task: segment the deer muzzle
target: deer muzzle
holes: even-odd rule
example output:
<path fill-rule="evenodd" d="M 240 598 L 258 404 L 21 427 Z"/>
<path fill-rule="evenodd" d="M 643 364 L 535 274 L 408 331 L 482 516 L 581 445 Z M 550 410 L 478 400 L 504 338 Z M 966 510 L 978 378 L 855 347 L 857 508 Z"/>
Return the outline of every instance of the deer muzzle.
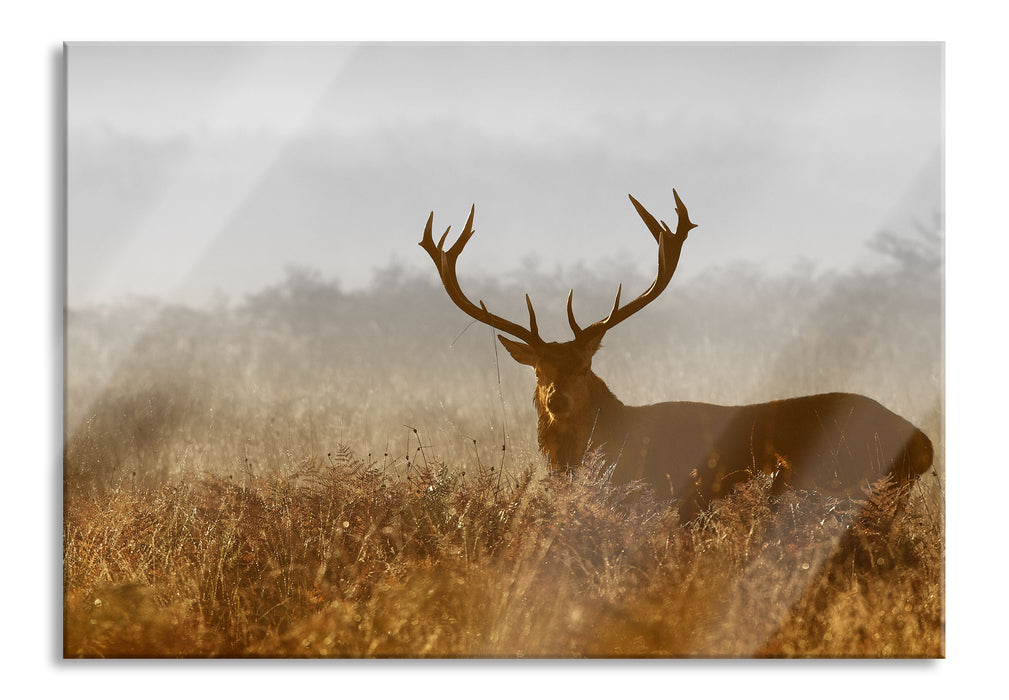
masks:
<path fill-rule="evenodd" d="M 549 412 L 556 417 L 563 417 L 570 413 L 572 408 L 572 399 L 565 393 L 557 390 L 552 385 L 547 394 L 546 405 Z"/>

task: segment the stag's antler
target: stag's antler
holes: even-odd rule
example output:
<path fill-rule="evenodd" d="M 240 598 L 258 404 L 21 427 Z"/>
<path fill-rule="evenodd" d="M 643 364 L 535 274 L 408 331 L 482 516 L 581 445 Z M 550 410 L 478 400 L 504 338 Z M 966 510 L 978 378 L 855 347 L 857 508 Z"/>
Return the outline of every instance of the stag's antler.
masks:
<path fill-rule="evenodd" d="M 422 240 L 419 245 L 430 255 L 440 274 L 443 285 L 451 299 L 460 309 L 473 318 L 520 339 L 530 345 L 538 346 L 544 344 L 539 335 L 534 310 L 527 293 L 526 300 L 529 313 L 530 330 L 489 312 L 483 302 L 479 300 L 479 307 L 473 304 L 462 291 L 457 280 L 455 265 L 458 257 L 474 232 L 472 226 L 475 210 L 474 204 L 462 233 L 454 244 L 446 251 L 443 246 L 451 227 L 447 228 L 436 246 L 433 240 L 432 231 L 434 213 L 432 212 L 427 222 Z"/>
<path fill-rule="evenodd" d="M 688 212 L 674 188 L 673 191 L 678 219 L 677 229 L 674 233 L 664 221 L 658 222 L 633 196 L 628 195 L 637 212 L 659 245 L 657 275 L 651 286 L 641 295 L 624 306 L 620 308 L 620 296 L 623 285 L 619 285 L 612 310 L 606 318 L 592 324 L 584 329 L 580 328 L 575 320 L 572 308 L 573 289 L 569 294 L 567 301 L 567 312 L 569 324 L 575 335 L 576 339 L 596 335 L 601 336 L 617 324 L 634 314 L 659 296 L 669 283 L 676 268 L 683 243 L 689 231 L 697 226 L 689 221 Z"/>

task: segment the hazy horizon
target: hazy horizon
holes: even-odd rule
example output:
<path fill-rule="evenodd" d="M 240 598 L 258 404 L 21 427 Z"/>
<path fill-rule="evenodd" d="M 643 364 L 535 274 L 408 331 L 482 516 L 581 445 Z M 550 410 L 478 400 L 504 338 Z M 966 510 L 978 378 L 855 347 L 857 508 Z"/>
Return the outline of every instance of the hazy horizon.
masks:
<path fill-rule="evenodd" d="M 309 268 L 353 291 L 369 284 L 375 272 L 394 263 L 421 274 L 436 274 L 418 244 L 428 213 L 435 211 L 435 228 L 460 230 L 473 203 L 478 234 L 468 246 L 459 274 L 494 278 L 536 262 L 541 269 L 596 266 L 615 259 L 633 266 L 646 281 L 653 272 L 655 246 L 625 197 L 632 192 L 658 219 L 674 219 L 671 188 L 676 186 L 699 226 L 687 247 L 677 275 L 687 280 L 714 266 L 742 262 L 772 274 L 796 268 L 850 270 L 876 264 L 866 243 L 882 230 L 913 232 L 916 225 L 942 228 L 942 44 L 103 44 L 68 44 L 68 300 L 71 305 L 105 303 L 136 295 L 200 304 L 221 293 L 233 299 L 283 281 L 288 267 Z"/>

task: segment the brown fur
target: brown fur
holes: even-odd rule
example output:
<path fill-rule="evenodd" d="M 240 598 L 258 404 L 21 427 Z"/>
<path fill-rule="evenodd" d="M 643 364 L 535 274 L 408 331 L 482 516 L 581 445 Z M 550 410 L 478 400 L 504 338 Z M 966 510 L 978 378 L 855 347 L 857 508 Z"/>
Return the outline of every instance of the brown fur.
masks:
<path fill-rule="evenodd" d="M 618 484 L 641 479 L 651 484 L 658 494 L 679 498 L 684 517 L 691 517 L 713 500 L 730 492 L 735 485 L 760 473 L 775 475 L 775 489 L 798 488 L 839 496 L 859 496 L 868 485 L 889 474 L 898 484 L 908 485 L 931 466 L 933 455 L 930 439 L 911 424 L 868 397 L 843 393 L 822 394 L 741 406 L 724 406 L 693 402 L 670 402 L 644 406 L 625 406 L 590 369 L 591 356 L 599 342 L 550 343 L 536 350 L 525 344 L 501 338 L 505 346 L 517 361 L 533 366 L 538 380 L 533 402 L 538 413 L 538 445 L 555 469 L 562 472 L 579 467 L 588 451 L 598 449 L 613 470 L 612 480 Z M 564 407 L 563 414 L 553 412 L 551 402 Z"/>
<path fill-rule="evenodd" d="M 593 433 L 598 426 L 598 420 L 601 414 L 606 423 L 608 416 L 625 407 L 612 393 L 601 379 L 592 373 L 590 385 L 590 400 L 573 415 L 565 420 L 557 420 L 551 414 L 542 398 L 539 386 L 533 397 L 538 416 L 538 442 L 540 449 L 556 468 L 563 470 L 580 464 L 587 450 L 591 449 Z"/>

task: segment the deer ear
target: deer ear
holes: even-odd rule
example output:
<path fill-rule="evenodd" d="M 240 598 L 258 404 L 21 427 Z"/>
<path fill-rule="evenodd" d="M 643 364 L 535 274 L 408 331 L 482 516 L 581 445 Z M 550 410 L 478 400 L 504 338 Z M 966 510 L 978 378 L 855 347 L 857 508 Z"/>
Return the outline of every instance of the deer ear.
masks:
<path fill-rule="evenodd" d="M 538 356 L 530 345 L 517 341 L 511 340 L 498 334 L 498 339 L 513 358 L 516 361 L 522 364 L 534 367 L 538 358 Z"/>

